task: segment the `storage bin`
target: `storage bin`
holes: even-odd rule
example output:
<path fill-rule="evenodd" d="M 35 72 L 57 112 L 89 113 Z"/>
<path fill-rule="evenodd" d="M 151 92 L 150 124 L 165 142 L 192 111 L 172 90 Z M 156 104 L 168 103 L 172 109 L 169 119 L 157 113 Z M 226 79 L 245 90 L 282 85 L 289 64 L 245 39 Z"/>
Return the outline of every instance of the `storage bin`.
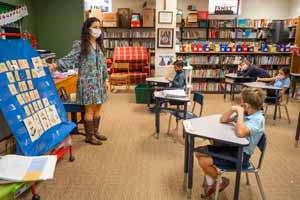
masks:
<path fill-rule="evenodd" d="M 152 103 L 152 98 L 154 90 L 150 85 L 145 83 L 140 83 L 142 84 L 138 84 L 135 88 L 136 102 L 138 104 L 148 104 Z"/>

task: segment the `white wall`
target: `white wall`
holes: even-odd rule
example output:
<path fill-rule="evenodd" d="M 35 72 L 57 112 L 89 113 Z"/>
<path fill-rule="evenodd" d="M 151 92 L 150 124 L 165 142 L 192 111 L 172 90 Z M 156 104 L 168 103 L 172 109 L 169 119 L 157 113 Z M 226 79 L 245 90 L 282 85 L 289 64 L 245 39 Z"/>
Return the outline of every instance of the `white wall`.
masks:
<path fill-rule="evenodd" d="M 289 0 L 290 7 L 289 10 L 290 17 L 296 17 L 300 16 L 300 0 Z"/>
<path fill-rule="evenodd" d="M 146 0 L 112 0 L 112 12 L 117 12 L 118 8 L 129 8 L 134 12 L 141 13 L 142 11 L 143 5 Z M 155 0 L 148 0 L 149 4 L 154 6 L 152 7 L 155 8 Z"/>
<path fill-rule="evenodd" d="M 288 0 L 241 0 L 241 14 L 238 18 L 249 18 L 253 19 L 257 18 L 258 19 L 262 18 L 273 19 L 282 19 L 289 18 L 289 12 L 290 4 Z M 182 9 L 186 15 L 187 11 L 187 6 L 192 4 L 197 6 L 198 11 L 199 10 L 208 10 L 208 4 L 209 0 L 178 0 L 178 8 Z M 300 2 L 300 0 L 289 0 L 297 2 L 296 1 Z M 213 18 L 218 18 L 218 16 L 214 16 Z M 297 4 L 300 5 L 300 3 Z"/>

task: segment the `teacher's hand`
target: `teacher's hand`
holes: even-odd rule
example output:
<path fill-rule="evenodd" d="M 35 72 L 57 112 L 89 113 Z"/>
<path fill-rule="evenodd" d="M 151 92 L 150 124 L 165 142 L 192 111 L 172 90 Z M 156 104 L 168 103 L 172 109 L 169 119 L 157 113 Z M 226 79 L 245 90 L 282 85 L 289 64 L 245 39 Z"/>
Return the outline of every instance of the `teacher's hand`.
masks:
<path fill-rule="evenodd" d="M 108 90 L 109 90 L 109 82 L 107 81 L 105 81 L 105 89 Z"/>

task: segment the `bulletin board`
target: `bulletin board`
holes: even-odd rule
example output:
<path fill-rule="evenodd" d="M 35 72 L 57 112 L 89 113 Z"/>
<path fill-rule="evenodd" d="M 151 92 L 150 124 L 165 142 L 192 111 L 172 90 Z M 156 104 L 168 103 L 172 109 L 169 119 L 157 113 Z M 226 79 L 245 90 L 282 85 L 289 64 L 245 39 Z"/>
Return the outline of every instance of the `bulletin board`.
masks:
<path fill-rule="evenodd" d="M 6 123 L 17 142 L 18 146 L 24 155 L 33 156 L 43 154 L 52 149 L 58 144 L 65 139 L 71 131 L 75 128 L 75 124 L 69 121 L 53 81 L 49 70 L 45 62 L 40 59 L 39 55 L 26 40 L 20 39 L 14 40 L 0 40 L 0 108 L 5 121 L 0 123 Z M 2 135 L 7 134 L 0 131 Z"/>

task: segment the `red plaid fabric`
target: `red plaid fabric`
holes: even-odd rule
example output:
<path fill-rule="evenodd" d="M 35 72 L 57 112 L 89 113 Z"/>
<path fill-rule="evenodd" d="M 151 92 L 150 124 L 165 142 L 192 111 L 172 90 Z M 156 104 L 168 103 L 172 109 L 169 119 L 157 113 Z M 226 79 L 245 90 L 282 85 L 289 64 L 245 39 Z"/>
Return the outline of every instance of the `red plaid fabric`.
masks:
<path fill-rule="evenodd" d="M 144 83 L 148 74 L 147 73 L 135 72 L 130 72 L 129 76 L 130 78 L 130 84 L 135 84 Z"/>
<path fill-rule="evenodd" d="M 114 48 L 114 54 L 113 58 L 114 62 L 122 62 L 137 63 L 141 63 L 145 65 L 149 64 L 148 63 L 148 53 L 146 48 L 144 47 L 118 47 Z"/>

